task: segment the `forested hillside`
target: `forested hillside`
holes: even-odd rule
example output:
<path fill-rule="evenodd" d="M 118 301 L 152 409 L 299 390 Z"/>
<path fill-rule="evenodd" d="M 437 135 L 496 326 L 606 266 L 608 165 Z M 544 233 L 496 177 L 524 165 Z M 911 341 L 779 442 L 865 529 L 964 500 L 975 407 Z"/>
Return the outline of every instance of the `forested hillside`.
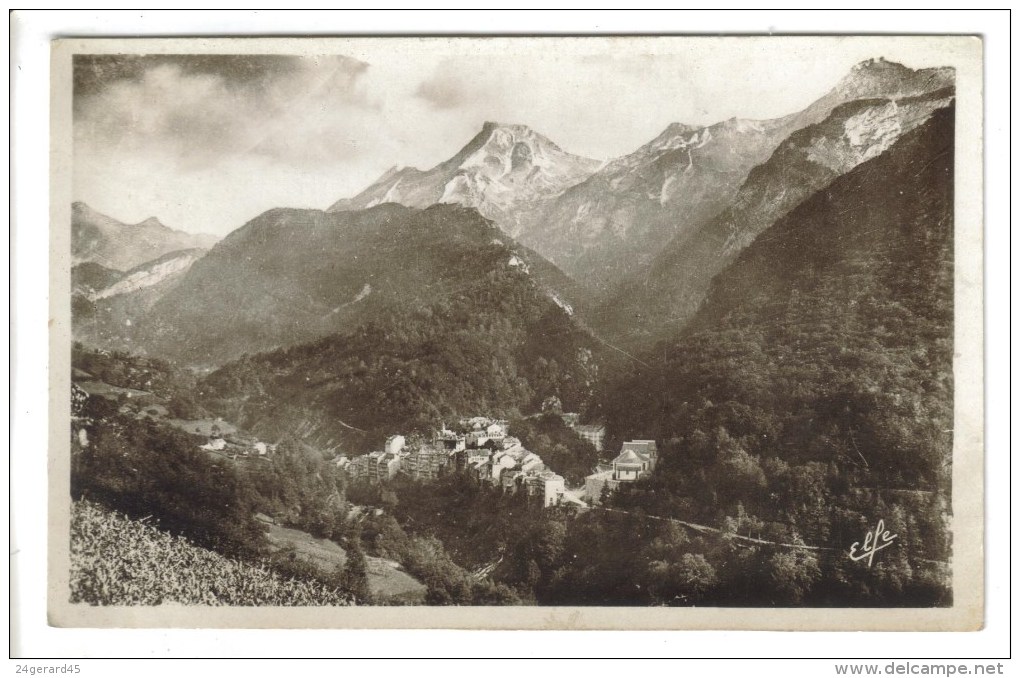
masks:
<path fill-rule="evenodd" d="M 640 506 L 647 513 L 676 516 L 785 541 L 798 539 L 837 550 L 831 568 L 815 577 L 820 603 L 865 593 L 858 587 L 873 587 L 874 601 L 944 602 L 946 581 L 932 574 L 949 558 L 947 530 L 952 451 L 953 117 L 951 108 L 907 135 L 890 150 L 840 178 L 763 233 L 714 284 L 708 300 L 685 333 L 649 354 L 652 364 L 606 390 L 605 409 L 611 437 L 645 436 L 667 441 L 658 473 L 617 498 L 618 506 Z M 842 570 L 854 568 L 842 553 L 879 517 L 901 538 L 884 564 L 853 585 Z"/>
<path fill-rule="evenodd" d="M 572 155 L 524 125 L 487 124 L 459 153 L 425 171 L 396 166 L 359 194 L 323 210 L 273 206 L 219 240 L 170 230 L 154 219 L 128 226 L 76 202 L 73 207 L 70 465 L 72 602 L 92 604 L 353 604 L 809 607 L 941 607 L 953 605 L 953 496 L 953 461 L 972 447 L 954 439 L 954 354 L 969 349 L 954 338 L 954 220 L 955 70 L 912 68 L 880 58 L 862 62 L 807 108 L 765 121 L 825 85 L 789 80 L 783 60 L 763 61 L 791 91 L 718 106 L 709 93 L 732 84 L 682 67 L 684 106 L 654 111 L 657 126 L 683 113 L 706 124 L 674 124 L 632 153 L 609 159 L 652 122 L 620 109 L 634 127 L 574 130 L 605 162 Z M 452 126 L 378 145 L 358 134 L 356 159 L 342 138 L 306 167 L 292 157 L 304 189 L 382 164 L 372 154 L 401 153 L 434 163 L 466 107 L 441 107 Z M 222 206 L 194 194 L 173 196 L 178 208 L 218 215 L 223 232 L 278 201 L 237 200 L 231 188 Z M 624 79 L 668 96 L 663 71 L 643 67 Z M 268 103 L 258 134 L 302 127 Z M 567 99 L 543 98 L 543 107 L 561 116 L 577 101 L 572 88 Z M 883 528 L 887 535 L 879 557 L 856 556 Z M 268 163 L 280 137 L 254 146 Z M 369 105 L 355 115 L 365 123 L 386 112 Z M 322 72 L 328 90 L 355 87 Z M 487 108 L 487 98 L 471 95 L 472 117 Z M 615 69 L 608 69 L 604 92 L 614 92 Z M 255 163 L 250 181 L 270 186 Z M 436 104 L 457 98 L 441 86 Z M 300 59 L 302 73 L 324 65 Z M 618 100 L 633 107 L 637 89 Z"/>
<path fill-rule="evenodd" d="M 388 204 L 364 210 L 329 213 L 312 210 L 272 209 L 230 234 L 191 268 L 174 288 L 166 293 L 144 317 L 134 319 L 128 338 L 137 349 L 195 366 L 216 367 L 241 356 L 312 341 L 336 333 L 351 333 L 384 315 L 455 301 L 462 292 L 482 286 L 492 270 L 517 266 L 528 273 L 538 287 L 568 305 L 577 304 L 577 285 L 539 256 L 513 242 L 475 210 L 455 205 L 438 205 L 422 210 Z"/>
<path fill-rule="evenodd" d="M 472 274 L 461 277 L 461 286 L 428 304 L 380 311 L 374 319 L 351 332 L 332 335 L 312 343 L 243 358 L 212 373 L 200 386 L 207 406 L 269 438 L 291 432 L 322 447 L 367 451 L 395 432 L 428 431 L 444 419 L 482 412 L 492 416 L 510 417 L 539 410 L 542 399 L 553 395 L 573 409 L 587 404 L 596 378 L 600 356 L 593 341 L 523 268 L 508 265 L 504 246 L 493 244 L 477 247 L 471 255 Z"/>

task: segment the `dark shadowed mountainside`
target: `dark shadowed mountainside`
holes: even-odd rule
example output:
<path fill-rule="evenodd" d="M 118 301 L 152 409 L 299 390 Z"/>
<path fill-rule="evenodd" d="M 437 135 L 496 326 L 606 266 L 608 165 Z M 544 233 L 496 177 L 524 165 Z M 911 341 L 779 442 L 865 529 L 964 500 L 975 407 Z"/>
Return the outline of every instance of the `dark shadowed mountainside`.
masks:
<path fill-rule="evenodd" d="M 455 205 L 438 205 L 423 211 L 389 203 L 369 210 L 329 213 L 314 210 L 274 209 L 260 216 L 229 235 L 189 269 L 179 283 L 153 306 L 152 311 L 134 325 L 133 345 L 153 354 L 200 366 L 214 366 L 242 355 L 310 341 L 335 332 L 350 332 L 394 307 L 413 309 L 456 296 L 498 270 L 516 270 L 550 300 L 568 309 L 577 302 L 576 285 L 549 263 L 515 243 L 474 210 Z"/>
<path fill-rule="evenodd" d="M 753 169 L 728 207 L 700 226 L 676 236 L 645 269 L 636 269 L 617 293 L 595 311 L 596 323 L 611 342 L 629 347 L 646 347 L 678 330 L 695 313 L 703 300 L 713 277 L 723 269 L 766 228 L 797 205 L 841 175 L 888 149 L 900 136 L 926 121 L 933 112 L 951 103 L 953 89 L 944 89 L 920 96 L 897 99 L 860 99 L 837 107 L 824 121 L 795 132 L 779 146 L 767 161 Z M 775 266 L 783 266 L 782 260 L 776 260 Z"/>
<path fill-rule="evenodd" d="M 108 268 L 95 262 L 83 262 L 72 267 L 71 274 L 71 280 L 72 294 L 90 297 L 120 280 L 124 275 L 123 271 Z"/>
<path fill-rule="evenodd" d="M 135 327 L 146 315 L 156 302 L 176 286 L 194 263 L 205 254 L 204 248 L 170 252 L 124 272 L 112 271 L 92 262 L 76 265 L 72 271 L 73 290 L 72 299 L 72 318 L 75 338 L 87 344 L 112 348 L 134 350 Z"/>
<path fill-rule="evenodd" d="M 381 307 L 346 330 L 308 343 L 242 358 L 212 373 L 201 386 L 203 402 L 212 409 L 271 440 L 290 433 L 322 448 L 364 452 L 381 446 L 385 437 L 396 432 L 431 431 L 438 422 L 478 413 L 508 418 L 536 411 L 545 398 L 556 395 L 566 407 L 581 408 L 587 405 L 596 379 L 601 355 L 593 339 L 523 266 L 510 264 L 506 245 L 485 239 L 457 241 L 452 232 L 428 249 L 438 226 L 418 224 L 415 233 L 427 237 L 423 242 L 400 240 L 415 253 L 418 266 L 430 263 L 429 273 L 419 269 L 421 292 L 404 296 L 403 303 Z M 378 210 L 430 217 L 453 210 L 468 214 L 462 207 L 440 206 L 421 212 L 389 204 Z M 417 272 L 408 262 L 409 273 Z"/>
<path fill-rule="evenodd" d="M 767 229 L 714 281 L 707 301 L 684 332 L 646 356 L 652 367 L 638 369 L 606 390 L 605 410 L 610 437 L 640 436 L 665 441 L 659 469 L 649 483 L 619 497 L 618 506 L 640 506 L 647 512 L 760 533 L 832 549 L 815 563 L 830 577 L 816 592 L 819 603 L 869 595 L 876 605 L 884 598 L 945 605 L 945 572 L 950 548 L 947 538 L 953 435 L 953 107 L 946 108 L 896 142 L 891 148 L 833 181 Z M 870 570 L 842 554 L 877 516 L 902 540 L 880 569 Z"/>

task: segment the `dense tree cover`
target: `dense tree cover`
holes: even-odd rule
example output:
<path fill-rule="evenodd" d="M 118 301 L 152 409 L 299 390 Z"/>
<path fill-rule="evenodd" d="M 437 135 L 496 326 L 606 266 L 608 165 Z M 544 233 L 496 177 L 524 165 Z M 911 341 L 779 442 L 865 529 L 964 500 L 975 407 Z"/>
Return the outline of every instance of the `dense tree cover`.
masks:
<path fill-rule="evenodd" d="M 347 514 L 351 508 L 345 497 L 345 478 L 342 472 L 319 451 L 289 438 L 280 442 L 268 459 L 257 459 L 238 464 L 235 470 L 252 492 L 252 503 L 255 509 L 276 519 L 280 524 L 308 532 L 317 537 L 338 540 L 345 534 Z"/>
<path fill-rule="evenodd" d="M 172 415 L 182 418 L 199 418 L 207 413 L 197 403 L 195 398 L 197 379 L 192 372 L 178 367 L 163 359 L 139 356 L 122 351 L 106 351 L 90 349 L 75 341 L 72 347 L 72 366 L 86 372 L 97 380 L 119 387 L 147 391 L 163 401 Z"/>
<path fill-rule="evenodd" d="M 819 604 L 946 604 L 950 598 L 943 564 L 949 559 L 948 523 L 952 451 L 952 205 L 952 113 L 943 111 L 883 154 L 836 181 L 765 232 L 716 282 L 708 301 L 685 332 L 646 357 L 651 364 L 608 386 L 603 404 L 611 438 L 652 437 L 665 441 L 656 475 L 617 495 L 614 504 L 788 542 L 797 540 L 834 549 L 817 557 L 781 552 L 748 564 L 766 575 L 748 578 L 748 595 Z M 880 517 L 899 538 L 872 569 L 849 561 L 845 553 Z M 771 592 L 760 589 L 772 567 L 791 576 L 778 578 Z"/>
<path fill-rule="evenodd" d="M 370 485 L 353 489 L 361 501 L 386 504 L 392 513 L 367 523 L 362 534 L 384 556 L 398 558 L 431 586 L 429 601 L 436 605 L 472 601 L 470 581 L 456 576 L 457 570 L 485 571 L 488 586 L 513 594 L 502 601 L 546 605 L 785 605 L 804 604 L 806 587 L 818 573 L 817 556 L 811 552 L 773 546 L 748 546 L 732 541 L 727 533 L 703 535 L 651 516 L 643 508 L 582 511 L 569 507 L 546 509 L 523 493 L 508 494 L 459 476 L 450 476 L 429 484 L 400 480 L 384 488 Z M 423 552 L 431 568 L 415 571 Z M 732 534 L 746 532 L 748 525 L 734 523 Z M 417 548 L 407 549 L 405 539 Z"/>
<path fill-rule="evenodd" d="M 500 546 L 494 542 L 496 531 L 492 525 L 483 525 L 483 519 L 470 520 L 462 510 L 485 506 L 486 517 L 491 517 L 492 501 L 486 503 L 484 497 L 498 501 L 498 494 L 480 494 L 481 488 L 468 478 L 454 474 L 430 484 L 401 478 L 383 485 L 351 484 L 348 495 L 356 503 L 385 507 L 383 514 L 366 516 L 352 526 L 367 551 L 375 556 L 397 560 L 410 573 L 427 586 L 426 605 L 495 605 L 520 603 L 519 595 L 510 587 L 486 577 L 472 575 Z M 473 549 L 470 545 L 469 529 L 485 527 L 485 532 Z"/>
<path fill-rule="evenodd" d="M 159 422 L 148 419 L 138 419 L 118 412 L 115 405 L 104 399 L 92 397 L 85 404 L 84 417 L 97 424 L 90 427 L 88 446 L 73 445 L 71 461 L 71 494 L 74 499 L 86 498 L 97 501 L 134 519 L 149 517 L 160 529 L 187 537 L 192 543 L 227 555 L 256 556 L 265 551 L 265 535 L 253 516 L 252 493 L 227 460 L 215 461 L 200 450 L 190 436 Z"/>
<path fill-rule="evenodd" d="M 568 486 L 575 487 L 584 483 L 584 477 L 591 473 L 598 462 L 598 455 L 593 445 L 579 436 L 565 424 L 559 414 L 549 412 L 537 416 L 517 418 L 510 422 L 510 433 L 521 440 L 525 448 L 533 451 L 540 456 L 548 468 L 563 476 Z"/>
<path fill-rule="evenodd" d="M 740 502 L 715 531 L 667 519 L 690 506 L 685 497 L 674 501 L 672 493 L 642 481 L 611 496 L 608 507 L 582 511 L 569 506 L 547 510 L 521 493 L 512 495 L 451 475 L 430 484 L 401 480 L 386 486 L 352 486 L 357 501 L 387 506 L 388 512 L 360 522 L 361 537 L 372 554 L 397 560 L 429 586 L 427 604 L 476 604 L 724 606 L 943 605 L 952 601 L 945 585 L 947 565 L 924 559 L 926 532 L 906 504 L 874 497 L 873 514 L 886 516 L 886 524 L 903 539 L 881 553 L 873 567 L 847 559 L 848 545 L 875 527 L 852 508 L 838 510 L 838 518 L 853 526 L 845 532 L 846 541 L 815 548 L 790 525 L 766 521 L 748 513 Z M 930 509 L 913 503 L 917 516 Z"/>
<path fill-rule="evenodd" d="M 214 367 L 250 354 L 312 341 L 337 332 L 349 333 L 391 307 L 422 308 L 460 293 L 462 287 L 480 284 L 494 266 L 507 267 L 512 255 L 527 262 L 530 279 L 577 307 L 580 287 L 539 255 L 516 243 L 473 209 L 445 203 L 420 210 L 388 203 L 363 210 L 329 213 L 314 210 L 274 209 L 259 216 L 224 238 L 152 306 L 151 310 L 134 317 L 130 331 L 131 344 L 151 354 L 176 359 L 193 366 Z"/>
<path fill-rule="evenodd" d="M 343 571 L 329 571 L 304 563 L 285 550 L 272 554 L 262 525 L 255 519 L 256 512 L 263 512 L 287 526 L 307 531 L 317 537 L 331 539 L 360 554 L 358 539 L 349 538 L 348 510 L 342 473 L 319 452 L 292 440 L 281 441 L 270 458 L 233 461 L 225 457 L 217 458 L 197 448 L 201 440 L 157 420 L 119 412 L 116 404 L 100 397 L 87 398 L 78 416 L 88 432 L 88 443 L 83 448 L 77 436 L 73 437 L 71 488 L 73 498 L 91 500 L 184 539 L 190 543 L 235 558 L 267 565 L 289 579 L 311 581 L 363 604 L 370 603 L 362 554 L 360 572 L 356 561 Z"/>
<path fill-rule="evenodd" d="M 890 140 L 924 122 L 931 111 L 951 104 L 954 90 L 940 77 L 921 87 L 916 96 L 904 96 L 899 84 L 873 99 L 858 95 L 829 111 L 827 116 L 790 134 L 766 160 L 749 171 L 739 190 L 726 207 L 708 219 L 679 230 L 646 267 L 635 267 L 628 280 L 612 293 L 595 310 L 604 339 L 630 352 L 645 352 L 657 342 L 673 338 L 692 318 L 709 295 L 713 279 L 734 263 L 739 253 L 782 217 L 863 161 L 884 150 L 883 141 Z M 772 261 L 771 266 L 783 266 L 783 259 Z"/>
<path fill-rule="evenodd" d="M 350 591 L 357 601 L 367 602 L 371 600 L 367 574 L 367 562 L 360 542 L 360 538 L 356 536 L 348 542 L 348 547 L 346 551 L 346 560 L 341 572 L 341 585 L 343 590 Z"/>
<path fill-rule="evenodd" d="M 369 591 L 359 518 L 349 521 L 352 505 L 346 498 L 346 477 L 326 455 L 292 437 L 283 438 L 268 457 L 231 461 L 197 449 L 203 440 L 150 418 L 136 418 L 130 411 L 118 412 L 118 404 L 99 397 L 85 397 L 77 412 L 78 422 L 88 430 L 88 445 L 83 448 L 75 435 L 71 486 L 75 497 L 87 497 L 203 547 L 269 567 L 288 580 L 307 582 L 360 604 L 377 604 Z M 478 582 L 449 558 L 438 540 L 406 536 L 395 524 L 387 531 L 388 541 L 376 537 L 371 527 L 377 521 L 385 526 L 385 517 L 372 517 L 365 528 L 372 537 L 373 554 L 396 559 L 429 587 L 429 600 L 437 604 L 496 604 L 515 600 L 513 593 L 490 582 Z M 175 391 L 178 373 L 159 361 L 118 353 L 79 352 L 75 363 L 98 378 L 129 387 L 154 386 L 161 393 Z M 290 548 L 271 553 L 261 525 L 253 517 L 259 511 L 282 524 L 340 544 L 349 556 L 344 566 L 333 571 L 304 561 Z M 177 591 L 180 596 L 209 596 L 207 592 L 184 590 Z M 183 577 L 188 583 L 206 580 Z M 164 572 L 153 563 L 152 572 Z M 110 564 L 92 563 L 101 568 Z"/>
<path fill-rule="evenodd" d="M 351 485 L 351 500 L 386 507 L 385 514 L 366 519 L 362 524 L 361 538 L 374 555 L 399 560 L 407 570 L 429 587 L 426 604 L 473 604 L 477 605 L 516 604 L 531 597 L 531 588 L 517 586 L 513 578 L 498 576 L 475 576 L 471 574 L 487 566 L 492 570 L 506 562 L 516 562 L 516 553 L 524 554 L 523 541 L 526 533 L 544 513 L 539 502 L 531 501 L 522 493 L 515 496 L 507 495 L 464 476 L 453 474 L 432 482 L 421 482 L 400 478 L 384 485 Z"/>
<path fill-rule="evenodd" d="M 321 447 L 363 451 L 380 447 L 384 439 L 393 433 L 431 430 L 440 420 L 478 413 L 511 418 L 538 409 L 543 399 L 554 394 L 568 407 L 577 408 L 586 403 L 597 373 L 598 354 L 591 349 L 591 339 L 523 270 L 507 265 L 505 247 L 491 244 L 477 247 L 457 265 L 475 267 L 485 273 L 467 279 L 458 290 L 426 306 L 391 308 L 349 333 L 332 335 L 316 342 L 243 358 L 212 373 L 201 385 L 205 405 L 267 438 L 292 432 Z"/>
<path fill-rule="evenodd" d="M 356 329 L 309 344 L 244 358 L 214 373 L 199 386 L 204 406 L 276 440 L 290 433 L 272 463 L 233 468 L 207 460 L 181 434 L 104 411 L 90 447 L 75 451 L 73 489 L 139 517 L 158 509 L 161 524 L 223 550 L 252 543 L 250 515 L 257 509 L 368 554 L 396 559 L 427 585 L 430 604 L 462 604 L 918 606 L 952 604 L 949 584 L 952 436 L 952 111 L 905 135 L 892 149 L 841 177 L 768 229 L 714 282 L 709 298 L 685 331 L 641 357 L 639 366 L 604 379 L 598 411 L 607 421 L 611 445 L 636 436 L 660 441 L 660 463 L 652 477 L 620 488 L 598 510 L 543 509 L 538 503 L 453 475 L 428 484 L 399 479 L 379 486 L 349 486 L 307 442 L 378 448 L 387 434 L 432 428 L 437 420 L 481 412 L 514 418 L 513 430 L 554 469 L 577 480 L 591 455 L 554 416 L 518 419 L 553 395 L 574 410 L 586 401 L 596 355 L 586 351 L 585 335 L 520 270 L 500 265 L 498 246 L 474 248 L 471 260 L 486 273 L 452 294 L 417 308 L 391 308 Z M 849 560 L 848 551 L 881 518 L 897 540 L 870 564 Z M 358 589 L 358 556 L 344 570 L 327 575 Z M 348 503 L 383 507 L 385 512 L 346 519 Z"/>

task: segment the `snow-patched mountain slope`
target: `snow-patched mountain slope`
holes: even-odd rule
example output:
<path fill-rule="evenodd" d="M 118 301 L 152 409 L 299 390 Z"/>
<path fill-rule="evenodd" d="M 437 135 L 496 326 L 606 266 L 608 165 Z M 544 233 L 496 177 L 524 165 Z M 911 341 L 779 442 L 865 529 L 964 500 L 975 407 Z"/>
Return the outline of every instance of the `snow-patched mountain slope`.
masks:
<path fill-rule="evenodd" d="M 834 88 L 804 110 L 771 121 L 732 118 L 706 127 L 673 123 L 658 136 L 633 152 L 607 163 L 586 180 L 538 206 L 504 227 L 515 238 L 542 253 L 566 272 L 596 290 L 610 291 L 636 270 L 643 270 L 669 241 L 699 227 L 729 205 L 751 170 L 766 161 L 785 139 L 798 130 L 822 121 L 838 106 L 857 99 L 880 97 L 895 101 L 943 89 L 953 84 L 953 69 L 912 69 L 880 58 L 859 63 Z"/>
<path fill-rule="evenodd" d="M 721 271 L 773 223 L 836 178 L 881 155 L 907 133 L 928 121 L 935 112 L 952 106 L 955 90 L 947 88 L 915 97 L 860 99 L 839 106 L 823 121 L 799 130 L 787 138 L 764 164 L 754 167 L 727 209 L 697 227 L 673 238 L 646 268 L 635 272 L 597 311 L 606 333 L 618 342 L 633 346 L 648 345 L 681 327 L 699 307 L 713 277 Z M 861 210 L 868 209 L 867 197 L 862 195 Z"/>
<path fill-rule="evenodd" d="M 518 210 L 555 195 L 585 179 L 599 167 L 598 161 L 567 153 L 547 138 L 523 125 L 502 125 L 488 121 L 476 136 L 453 157 L 427 171 L 410 168 L 392 168 L 370 186 L 353 198 L 340 200 L 328 209 L 332 212 L 363 209 L 390 202 L 421 208 L 437 203 L 453 203 L 476 208 L 483 216 L 501 222 Z"/>
<path fill-rule="evenodd" d="M 459 153 L 428 171 L 394 167 L 356 197 L 337 201 L 329 211 L 361 209 L 389 201 L 422 208 L 441 201 L 475 207 L 510 236 L 538 252 L 596 293 L 609 294 L 634 271 L 645 269 L 668 242 L 700 227 L 728 206 L 752 169 L 766 161 L 785 139 L 798 130 L 823 121 L 837 105 L 864 98 L 884 97 L 894 101 L 931 92 L 953 84 L 953 69 L 913 69 L 881 58 L 859 63 L 827 93 L 804 110 L 773 120 L 730 119 L 706 126 L 673 123 L 652 140 L 631 153 L 602 164 L 565 153 L 552 142 L 524 126 L 489 123 Z"/>
<path fill-rule="evenodd" d="M 593 290 L 609 291 L 633 270 L 643 268 L 672 236 L 712 217 L 727 205 L 752 167 L 764 161 L 793 125 L 786 121 L 755 121 L 732 119 L 705 127 L 674 123 L 648 143 L 633 152 L 609 162 L 590 177 L 522 215 L 507 229 L 511 235 L 544 255 Z"/>

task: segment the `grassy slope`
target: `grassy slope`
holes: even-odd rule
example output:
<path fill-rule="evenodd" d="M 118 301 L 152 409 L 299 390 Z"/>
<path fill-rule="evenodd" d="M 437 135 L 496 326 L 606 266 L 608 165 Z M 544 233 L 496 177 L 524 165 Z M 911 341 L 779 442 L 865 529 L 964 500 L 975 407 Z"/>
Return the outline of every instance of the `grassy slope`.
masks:
<path fill-rule="evenodd" d="M 293 548 L 297 557 L 325 572 L 333 571 L 343 567 L 347 559 L 345 550 L 333 541 L 314 537 L 306 532 L 271 524 L 269 528 L 269 541 L 275 551 Z M 421 602 L 425 595 L 426 587 L 411 576 L 399 568 L 399 564 L 393 561 L 369 556 L 367 560 L 367 575 L 369 587 L 374 598 L 379 601 L 386 602 L 400 601 L 405 602 Z"/>

